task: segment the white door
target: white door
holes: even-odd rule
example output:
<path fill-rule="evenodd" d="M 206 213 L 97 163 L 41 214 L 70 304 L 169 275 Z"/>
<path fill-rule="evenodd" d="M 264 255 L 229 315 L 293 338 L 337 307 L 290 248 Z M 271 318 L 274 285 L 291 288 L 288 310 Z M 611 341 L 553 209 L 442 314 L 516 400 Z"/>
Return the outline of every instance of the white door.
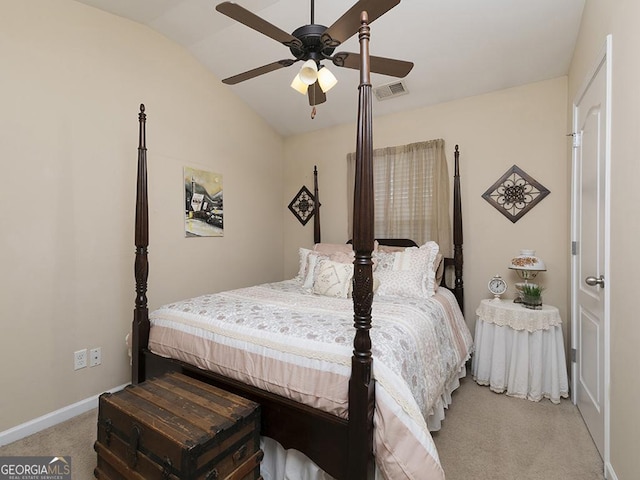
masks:
<path fill-rule="evenodd" d="M 588 77 L 574 104 L 573 183 L 573 198 L 572 213 L 573 221 L 572 304 L 572 346 L 575 357 L 572 371 L 573 399 L 577 405 L 600 453 L 606 461 L 608 420 L 607 412 L 608 404 L 608 303 L 609 193 L 608 185 L 610 118 L 609 108 L 610 104 L 610 38 L 596 67 Z"/>

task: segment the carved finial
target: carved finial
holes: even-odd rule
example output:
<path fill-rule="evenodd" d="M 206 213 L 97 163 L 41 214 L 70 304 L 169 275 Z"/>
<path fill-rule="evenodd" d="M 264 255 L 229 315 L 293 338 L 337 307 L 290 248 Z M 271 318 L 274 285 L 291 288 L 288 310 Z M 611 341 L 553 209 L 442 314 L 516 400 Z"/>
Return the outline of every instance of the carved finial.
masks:
<path fill-rule="evenodd" d="M 144 104 L 140 104 L 140 112 L 143 113 L 145 112 L 145 106 Z"/>
<path fill-rule="evenodd" d="M 459 151 L 459 147 L 456 143 L 455 147 L 455 151 L 458 152 Z"/>
<path fill-rule="evenodd" d="M 361 24 L 367 24 L 368 22 L 368 15 L 366 11 L 362 11 L 361 14 Z"/>

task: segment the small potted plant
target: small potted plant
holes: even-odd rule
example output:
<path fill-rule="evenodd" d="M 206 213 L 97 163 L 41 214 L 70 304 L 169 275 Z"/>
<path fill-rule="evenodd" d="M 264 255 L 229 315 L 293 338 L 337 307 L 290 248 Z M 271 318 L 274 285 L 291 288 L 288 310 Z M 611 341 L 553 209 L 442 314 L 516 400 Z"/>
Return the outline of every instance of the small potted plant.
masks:
<path fill-rule="evenodd" d="M 542 294 L 543 288 L 536 284 L 527 283 L 522 286 L 522 303 L 525 308 L 536 309 L 542 309 Z"/>

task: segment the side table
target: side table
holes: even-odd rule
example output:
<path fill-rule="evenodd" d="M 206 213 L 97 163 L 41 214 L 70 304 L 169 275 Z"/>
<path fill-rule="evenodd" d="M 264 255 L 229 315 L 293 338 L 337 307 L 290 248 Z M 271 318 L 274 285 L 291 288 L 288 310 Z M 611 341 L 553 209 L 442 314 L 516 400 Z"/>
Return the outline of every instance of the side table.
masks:
<path fill-rule="evenodd" d="M 559 403 L 561 397 L 568 398 L 568 382 L 561 319 L 557 308 L 549 305 L 544 305 L 538 310 L 528 309 L 519 304 L 509 300 L 495 299 L 484 299 L 476 311 L 477 317 L 475 332 L 475 351 L 472 361 L 472 372 L 474 380 L 479 384 L 489 386 L 492 391 L 534 401 L 548 398 L 554 403 Z"/>

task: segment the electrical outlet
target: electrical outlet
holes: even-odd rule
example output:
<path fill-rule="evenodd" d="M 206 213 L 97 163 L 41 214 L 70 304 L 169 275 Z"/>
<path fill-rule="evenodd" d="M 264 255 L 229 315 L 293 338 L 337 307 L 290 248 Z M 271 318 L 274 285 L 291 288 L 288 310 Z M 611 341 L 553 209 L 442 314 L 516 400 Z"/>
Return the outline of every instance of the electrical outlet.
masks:
<path fill-rule="evenodd" d="M 90 350 L 89 359 L 89 366 L 92 367 L 96 366 L 101 364 L 101 347 L 97 347 Z"/>
<path fill-rule="evenodd" d="M 87 367 L 87 357 L 88 357 L 86 348 L 82 350 L 79 350 L 74 352 L 74 370 L 82 369 L 83 368 Z"/>

